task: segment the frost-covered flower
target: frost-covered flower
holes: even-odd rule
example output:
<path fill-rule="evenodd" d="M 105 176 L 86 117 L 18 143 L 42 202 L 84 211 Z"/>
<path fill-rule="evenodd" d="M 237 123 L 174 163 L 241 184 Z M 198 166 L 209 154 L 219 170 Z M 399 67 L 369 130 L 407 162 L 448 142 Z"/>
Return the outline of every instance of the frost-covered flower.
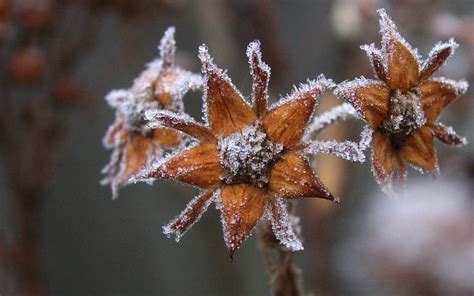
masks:
<path fill-rule="evenodd" d="M 141 169 L 147 163 L 156 158 L 164 157 L 165 151 L 178 147 L 183 140 L 177 131 L 167 128 L 150 128 L 143 119 L 145 112 L 152 109 L 162 109 L 174 112 L 183 112 L 182 97 L 191 89 L 195 90 L 202 86 L 202 79 L 200 75 L 191 73 L 176 66 L 174 62 L 176 49 L 174 36 L 175 28 L 170 26 L 165 32 L 159 47 L 160 57 L 148 64 L 146 69 L 135 79 L 131 89 L 112 90 L 106 97 L 110 106 L 116 109 L 116 120 L 109 128 L 103 140 L 105 147 L 113 150 L 110 162 L 102 171 L 106 176 L 101 184 L 111 184 L 113 198 L 117 198 L 119 189 L 125 185 L 130 177 Z"/>
<path fill-rule="evenodd" d="M 360 115 L 373 130 L 372 153 L 372 164 L 374 173 L 379 184 L 385 192 L 391 192 L 394 183 L 403 184 L 406 177 L 406 168 L 407 164 L 422 171 L 437 174 L 438 170 L 437 158 L 434 143 L 434 137 L 449 145 L 460 146 L 466 143 L 465 139 L 459 136 L 449 127 L 437 122 L 440 113 L 446 106 L 467 91 L 468 85 L 467 81 L 456 81 L 445 78 L 430 78 L 435 71 L 441 67 L 459 45 L 452 39 L 446 42 L 436 44 L 425 61 L 421 60 L 416 50 L 407 43 L 399 33 L 395 25 L 383 9 L 379 9 L 382 40 L 382 49 L 377 49 L 373 44 L 360 47 L 367 52 L 377 79 L 367 79 L 363 77 L 341 83 L 336 87 L 335 94 L 353 105 Z"/>
<path fill-rule="evenodd" d="M 273 231 L 277 239 L 290 250 L 301 250 L 303 247 L 291 224 L 285 201 L 305 197 L 317 197 L 338 202 L 337 198 L 333 196 L 314 173 L 305 155 L 315 149 L 315 143 L 301 141 L 316 104 L 318 96 L 326 89 L 333 87 L 333 82 L 321 75 L 317 80 L 302 85 L 272 107 L 267 110 L 270 69 L 262 60 L 259 41 L 249 43 L 247 54 L 253 79 L 252 90 L 252 104 L 250 105 L 232 83 L 226 73 L 215 65 L 205 46 L 200 46 L 199 53 L 205 78 L 204 96 L 203 96 L 206 125 L 201 125 L 188 116 L 164 111 L 148 112 L 148 118 L 153 126 L 159 124 L 179 130 L 197 139 L 196 144 L 182 151 L 170 156 L 167 160 L 151 165 L 133 179 L 135 181 L 146 180 L 150 178 L 171 179 L 190 184 L 202 189 L 201 194 L 191 201 L 183 212 L 163 228 L 166 235 L 176 234 L 176 241 L 198 220 L 212 202 L 216 203 L 222 214 L 224 237 L 231 258 L 238 247 L 251 233 L 255 226 L 263 216 L 271 221 Z M 339 143 L 327 142 L 317 142 L 330 146 Z M 336 151 L 341 152 L 337 146 L 326 154 Z"/>

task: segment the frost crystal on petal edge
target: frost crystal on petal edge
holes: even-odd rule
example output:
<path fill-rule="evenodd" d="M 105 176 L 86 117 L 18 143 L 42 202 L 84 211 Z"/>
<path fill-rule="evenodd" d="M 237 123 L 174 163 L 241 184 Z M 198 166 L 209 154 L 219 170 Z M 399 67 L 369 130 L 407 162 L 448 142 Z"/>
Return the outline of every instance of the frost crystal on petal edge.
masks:
<path fill-rule="evenodd" d="M 297 219 L 292 219 L 288 212 L 287 208 L 284 202 L 281 198 L 273 197 L 269 203 L 267 216 L 269 217 L 272 227 L 273 232 L 275 236 L 280 242 L 283 245 L 287 248 L 292 251 L 298 251 L 304 249 L 303 245 L 301 241 L 298 237 L 294 230 L 295 226 L 292 222 L 297 222 Z"/>

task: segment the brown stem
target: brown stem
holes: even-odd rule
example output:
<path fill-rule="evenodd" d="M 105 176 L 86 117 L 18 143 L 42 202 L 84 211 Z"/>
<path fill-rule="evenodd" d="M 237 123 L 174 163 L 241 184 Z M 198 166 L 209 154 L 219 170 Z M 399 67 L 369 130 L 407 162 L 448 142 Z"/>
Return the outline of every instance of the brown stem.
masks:
<path fill-rule="evenodd" d="M 290 251 L 280 244 L 274 235 L 268 222 L 261 223 L 257 229 L 260 241 L 260 249 L 267 271 L 270 276 L 270 282 L 272 295 L 277 296 L 298 296 L 303 295 L 302 274 L 300 269 L 292 262 L 292 252 Z"/>

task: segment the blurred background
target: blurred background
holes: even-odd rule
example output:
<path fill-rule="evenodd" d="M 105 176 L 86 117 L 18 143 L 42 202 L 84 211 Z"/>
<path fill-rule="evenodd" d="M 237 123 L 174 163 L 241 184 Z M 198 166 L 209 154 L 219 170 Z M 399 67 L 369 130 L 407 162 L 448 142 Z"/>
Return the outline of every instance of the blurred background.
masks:
<path fill-rule="evenodd" d="M 112 89 L 129 87 L 144 65 L 158 55 L 156 47 L 165 29 L 176 25 L 177 64 L 199 73 L 197 46 L 206 42 L 219 67 L 227 68 L 235 84 L 246 94 L 250 94 L 251 79 L 245 54 L 246 45 L 254 39 L 261 39 L 264 59 L 272 69 L 270 88 L 273 101 L 290 91 L 293 85 L 324 73 L 338 82 L 361 75 L 372 76 L 368 60 L 359 45 L 373 42 L 379 44 L 377 8 L 385 7 L 407 40 L 425 57 L 434 43 L 454 37 L 461 46 L 437 75 L 457 79 L 465 78 L 474 86 L 474 2 L 470 0 L 437 1 L 419 0 L 388 1 L 376 0 L 293 1 L 80 0 L 0 0 L 0 295 L 269 295 L 269 280 L 257 247 L 257 236 L 250 237 L 238 252 L 232 264 L 228 258 L 217 210 L 211 208 L 178 244 L 162 234 L 161 226 L 178 214 L 196 193 L 194 189 L 170 182 L 160 181 L 151 186 L 140 184 L 125 188 L 117 200 L 112 202 L 110 188 L 99 185 L 101 168 L 109 161 L 110 153 L 102 147 L 102 137 L 114 118 L 114 112 L 102 98 Z M 441 174 L 437 181 L 410 170 L 407 198 L 398 201 L 389 199 L 380 192 L 370 170 L 370 161 L 362 165 L 322 156 L 315 159 L 315 169 L 333 192 L 342 197 L 342 205 L 337 205 L 321 200 L 302 200 L 297 203 L 297 214 L 301 216 L 305 249 L 294 256 L 303 273 L 305 290 L 314 295 L 474 295 L 474 149 L 472 144 L 462 148 L 445 147 L 437 142 Z M 474 97 L 472 89 L 444 111 L 441 120 L 474 143 Z M 362 124 L 356 121 L 335 124 L 320 136 L 326 139 L 358 139 Z M 197 119 L 202 117 L 200 93 L 185 96 L 185 109 Z M 318 113 L 341 103 L 329 93 L 321 98 Z"/>

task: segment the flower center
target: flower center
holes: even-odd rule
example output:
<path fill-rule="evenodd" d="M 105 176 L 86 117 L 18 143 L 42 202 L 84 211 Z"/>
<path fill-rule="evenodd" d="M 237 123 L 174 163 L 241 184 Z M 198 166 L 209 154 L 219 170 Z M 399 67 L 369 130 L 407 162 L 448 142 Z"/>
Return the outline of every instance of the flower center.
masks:
<path fill-rule="evenodd" d="M 383 122 L 382 127 L 385 132 L 391 136 L 391 141 L 394 148 L 400 149 L 407 137 L 414 133 L 418 128 L 424 125 L 426 121 L 417 89 L 413 89 L 405 93 L 402 93 L 398 90 L 392 93 L 390 97 L 388 117 Z"/>
<path fill-rule="evenodd" d="M 221 179 L 227 184 L 232 184 L 245 182 L 253 184 L 259 187 L 264 187 L 268 182 L 268 176 L 269 170 L 277 154 L 283 150 L 283 145 L 275 144 L 268 140 L 266 134 L 260 131 L 257 125 L 251 125 L 243 129 L 228 136 L 219 139 L 218 146 L 220 161 L 224 169 L 224 173 Z"/>

